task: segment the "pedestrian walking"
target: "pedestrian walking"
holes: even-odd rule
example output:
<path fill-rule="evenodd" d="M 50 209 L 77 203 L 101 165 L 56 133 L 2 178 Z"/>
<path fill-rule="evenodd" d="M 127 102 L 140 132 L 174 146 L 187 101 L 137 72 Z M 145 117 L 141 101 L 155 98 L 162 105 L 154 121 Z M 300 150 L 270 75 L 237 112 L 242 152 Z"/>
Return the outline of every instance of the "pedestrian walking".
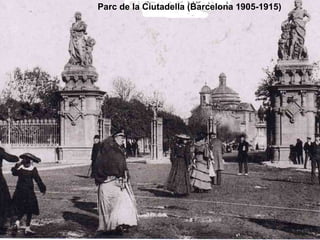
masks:
<path fill-rule="evenodd" d="M 137 153 L 138 149 L 138 145 L 137 140 L 133 140 L 132 145 L 132 147 L 133 157 L 137 157 L 138 156 Z"/>
<path fill-rule="evenodd" d="M 175 195 L 180 196 L 188 195 L 191 189 L 190 184 L 190 175 L 189 177 L 188 167 L 190 163 L 191 158 L 190 147 L 188 144 L 188 140 L 190 140 L 190 137 L 184 134 L 176 135 L 176 139 L 175 143 L 172 148 L 170 156 L 170 160 L 172 165 L 167 182 L 166 187 L 167 190 L 172 191 Z"/>
<path fill-rule="evenodd" d="M 0 235 L 5 234 L 6 230 L 5 225 L 8 218 L 11 217 L 11 198 L 9 190 L 5 179 L 2 172 L 2 166 L 3 160 L 5 160 L 9 162 L 18 162 L 19 160 L 18 156 L 12 155 L 10 154 L 5 151 L 4 148 L 0 147 Z"/>
<path fill-rule="evenodd" d="M 311 181 L 314 185 L 315 182 L 316 174 L 316 169 L 318 169 L 318 180 L 320 185 L 320 136 L 318 136 L 320 135 L 316 136 L 315 141 L 312 143 L 311 148 Z"/>
<path fill-rule="evenodd" d="M 297 164 L 297 158 L 296 149 L 295 145 L 291 144 L 290 144 L 289 148 L 290 148 L 289 156 L 289 160 L 290 160 L 295 164 Z"/>
<path fill-rule="evenodd" d="M 297 164 L 303 164 L 303 143 L 298 137 L 295 148 L 296 150 Z"/>
<path fill-rule="evenodd" d="M 209 164 L 210 152 L 208 143 L 206 141 L 206 134 L 202 133 L 200 134 L 199 134 L 191 150 L 192 155 L 193 155 L 192 159 L 191 181 L 191 185 L 193 188 L 195 192 L 202 192 L 211 190 L 211 180 L 209 174 Z"/>
<path fill-rule="evenodd" d="M 305 170 L 307 167 L 307 163 L 309 159 L 310 161 L 311 155 L 311 144 L 312 146 L 311 138 L 309 137 L 307 137 L 307 141 L 304 145 L 305 158 L 304 162 L 304 166 Z"/>
<path fill-rule="evenodd" d="M 103 141 L 100 147 L 95 166 L 95 180 L 98 187 L 98 202 L 99 224 L 97 231 L 98 233 L 115 231 L 118 233 L 122 233 L 128 231 L 130 226 L 137 226 L 137 214 L 136 203 L 130 182 L 129 174 L 126 162 L 125 149 L 123 146 L 125 136 L 123 132 L 117 132 L 112 136 Z"/>
<path fill-rule="evenodd" d="M 132 151 L 132 145 L 130 141 L 127 141 L 125 145 L 126 149 L 126 156 L 130 157 L 133 156 Z"/>
<path fill-rule="evenodd" d="M 100 145 L 100 137 L 99 135 L 95 135 L 93 141 L 94 139 L 94 143 L 92 148 L 91 157 L 91 164 L 90 169 L 91 167 L 91 172 L 90 177 L 93 178 L 94 178 L 95 172 L 94 164 L 95 164 L 99 149 Z"/>
<path fill-rule="evenodd" d="M 214 162 L 214 168 L 216 175 L 212 180 L 213 180 L 212 183 L 217 185 L 221 185 L 222 177 L 222 175 L 221 174 L 224 169 L 224 162 L 222 154 L 223 154 L 223 144 L 221 140 L 217 138 L 217 137 L 216 133 L 210 133 L 209 148 L 212 153 Z"/>
<path fill-rule="evenodd" d="M 248 176 L 248 157 L 249 145 L 247 141 L 245 140 L 245 136 L 243 135 L 240 136 L 240 141 L 238 147 L 238 157 L 239 171 L 238 175 L 242 175 L 243 171 L 243 166 L 245 171 L 244 175 L 247 176 Z"/>
<path fill-rule="evenodd" d="M 29 153 L 24 154 L 20 155 L 21 161 L 16 164 L 11 170 L 13 175 L 18 177 L 18 179 L 12 202 L 13 202 L 13 207 L 14 213 L 17 218 L 15 222 L 13 230 L 16 231 L 20 228 L 20 222 L 24 215 L 26 215 L 26 222 L 25 235 L 31 235 L 35 233 L 35 232 L 31 230 L 31 221 L 33 215 L 40 215 L 39 207 L 36 195 L 34 191 L 34 186 L 33 179 L 37 184 L 41 193 L 45 194 L 46 190 L 46 187 L 38 173 L 37 168 L 33 166 L 33 162 L 40 163 L 41 159 Z"/>
<path fill-rule="evenodd" d="M 267 161 L 271 161 L 273 164 L 274 160 L 274 152 L 272 148 L 272 145 L 269 144 L 269 146 L 268 144 L 265 151 L 266 155 Z"/>

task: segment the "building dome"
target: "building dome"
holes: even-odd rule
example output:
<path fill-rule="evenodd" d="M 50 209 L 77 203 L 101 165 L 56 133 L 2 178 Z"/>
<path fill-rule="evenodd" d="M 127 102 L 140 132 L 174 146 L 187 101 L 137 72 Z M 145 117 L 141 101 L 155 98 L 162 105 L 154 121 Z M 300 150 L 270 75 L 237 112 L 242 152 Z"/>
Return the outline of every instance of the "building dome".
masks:
<path fill-rule="evenodd" d="M 210 94 L 211 92 L 211 91 L 210 87 L 205 84 L 201 89 L 200 93 L 205 94 Z"/>
<path fill-rule="evenodd" d="M 219 76 L 219 86 L 216 88 L 212 90 L 212 102 L 218 102 L 222 104 L 231 104 L 231 105 L 240 103 L 240 99 L 239 94 L 230 88 L 226 86 L 226 75 L 223 73 L 222 72 Z"/>

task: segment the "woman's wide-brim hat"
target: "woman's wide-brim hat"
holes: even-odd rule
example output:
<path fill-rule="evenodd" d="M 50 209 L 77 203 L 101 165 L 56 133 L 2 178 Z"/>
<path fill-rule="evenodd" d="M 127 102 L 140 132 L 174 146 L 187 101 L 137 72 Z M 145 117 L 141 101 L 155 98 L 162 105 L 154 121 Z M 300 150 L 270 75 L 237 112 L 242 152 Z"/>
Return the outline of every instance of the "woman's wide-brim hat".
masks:
<path fill-rule="evenodd" d="M 32 161 L 36 163 L 40 163 L 41 161 L 41 159 L 30 153 L 24 153 L 19 156 L 21 159 L 27 159 Z"/>
<path fill-rule="evenodd" d="M 176 137 L 182 139 L 189 140 L 190 138 L 188 135 L 184 134 L 177 134 Z"/>

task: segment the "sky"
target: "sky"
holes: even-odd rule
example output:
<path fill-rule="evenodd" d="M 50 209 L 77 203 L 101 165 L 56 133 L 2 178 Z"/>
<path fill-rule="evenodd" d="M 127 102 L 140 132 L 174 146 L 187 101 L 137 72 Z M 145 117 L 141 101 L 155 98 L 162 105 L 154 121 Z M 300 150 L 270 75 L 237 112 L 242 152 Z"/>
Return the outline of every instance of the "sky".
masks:
<path fill-rule="evenodd" d="M 184 118 L 190 116 L 190 111 L 199 104 L 199 91 L 206 82 L 212 89 L 218 86 L 218 76 L 223 71 L 227 76 L 227 85 L 239 93 L 242 101 L 251 102 L 257 109 L 260 103 L 255 101 L 254 93 L 260 81 L 265 75 L 262 69 L 272 65 L 272 59 L 277 60 L 277 45 L 281 32 L 281 23 L 287 18 L 287 14 L 294 8 L 294 0 L 255 0 L 241 2 L 269 3 L 281 2 L 281 11 L 213 11 L 192 16 L 178 13 L 164 14 L 147 14 L 140 11 L 101 11 L 97 10 L 97 2 L 121 4 L 123 0 L 4 0 L 0 0 L 0 89 L 2 89 L 16 66 L 24 70 L 38 66 L 53 76 L 61 77 L 61 73 L 69 58 L 68 47 L 70 37 L 69 30 L 74 20 L 74 12 L 81 11 L 83 20 L 88 24 L 87 33 L 97 41 L 93 51 L 93 64 L 99 75 L 97 86 L 108 93 L 112 92 L 112 81 L 119 77 L 130 79 L 145 95 L 149 95 L 154 91 L 160 92 L 168 105 L 172 105 L 176 113 Z M 311 20 L 307 25 L 306 45 L 311 63 L 320 60 L 320 0 L 303 0 L 303 6 L 311 16 Z M 233 0 L 234 5 L 240 1 Z"/>

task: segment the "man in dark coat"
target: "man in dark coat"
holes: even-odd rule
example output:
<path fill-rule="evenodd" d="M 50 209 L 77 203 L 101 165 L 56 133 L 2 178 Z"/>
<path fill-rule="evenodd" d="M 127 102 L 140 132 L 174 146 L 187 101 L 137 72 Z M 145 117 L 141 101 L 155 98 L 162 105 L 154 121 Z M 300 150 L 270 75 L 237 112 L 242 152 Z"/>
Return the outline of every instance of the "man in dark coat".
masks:
<path fill-rule="evenodd" d="M 221 173 L 224 169 L 224 163 L 222 155 L 223 153 L 223 145 L 221 140 L 217 138 L 217 137 L 216 133 L 210 133 L 209 147 L 213 154 L 214 165 L 214 169 L 216 172 L 216 176 L 214 180 L 213 179 L 213 183 L 217 185 L 221 185 Z"/>
<path fill-rule="evenodd" d="M 244 165 L 245 174 L 243 175 L 248 176 L 248 157 L 249 145 L 247 141 L 246 143 L 245 137 L 243 134 L 241 137 L 240 135 L 240 140 L 238 148 L 238 155 L 239 171 L 238 175 L 242 175 L 243 167 Z"/>
<path fill-rule="evenodd" d="M 296 147 L 297 160 L 297 164 L 303 164 L 303 143 L 298 137 L 297 142 L 295 147 Z"/>
<path fill-rule="evenodd" d="M 320 185 L 320 136 L 316 136 L 315 140 L 316 141 L 312 143 L 311 148 L 311 179 L 312 183 L 315 183 L 316 171 L 316 167 L 318 170 L 318 180 Z"/>
<path fill-rule="evenodd" d="M 4 149 L 0 147 L 0 234 L 5 234 L 6 230 L 4 226 L 8 217 L 10 216 L 11 212 L 11 199 L 9 190 L 5 179 L 2 172 L 2 164 L 3 160 L 5 160 L 9 162 L 18 162 L 19 158 L 16 156 L 6 153 Z"/>
<path fill-rule="evenodd" d="M 310 161 L 311 155 L 311 146 L 312 144 L 310 136 L 309 138 L 308 136 L 307 141 L 304 145 L 305 159 L 304 164 L 304 168 L 306 169 L 307 167 L 307 163 L 309 159 Z"/>
<path fill-rule="evenodd" d="M 100 137 L 99 135 L 95 135 L 94 138 L 94 143 L 92 148 L 91 157 L 91 173 L 90 177 L 93 178 L 94 178 L 95 173 L 94 166 L 95 162 L 97 158 L 98 153 L 100 145 Z"/>

